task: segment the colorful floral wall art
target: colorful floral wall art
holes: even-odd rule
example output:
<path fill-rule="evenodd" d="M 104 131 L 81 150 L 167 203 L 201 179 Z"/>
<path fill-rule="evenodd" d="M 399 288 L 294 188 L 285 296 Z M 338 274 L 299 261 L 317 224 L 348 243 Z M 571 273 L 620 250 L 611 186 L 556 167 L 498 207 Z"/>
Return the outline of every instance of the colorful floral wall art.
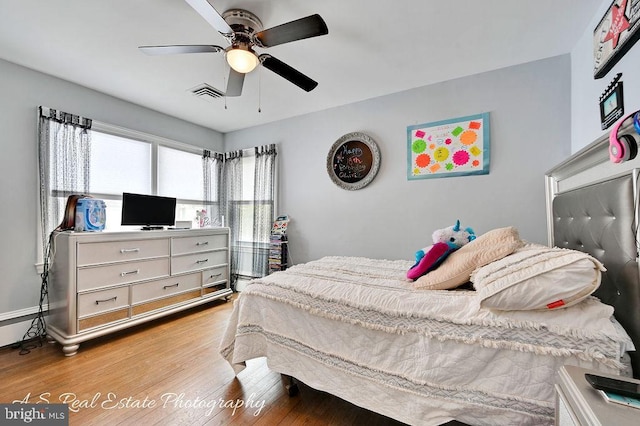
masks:
<path fill-rule="evenodd" d="M 414 179 L 437 178 L 489 173 L 490 151 L 489 112 L 470 116 L 411 126 L 407 127 L 408 180 Z"/>

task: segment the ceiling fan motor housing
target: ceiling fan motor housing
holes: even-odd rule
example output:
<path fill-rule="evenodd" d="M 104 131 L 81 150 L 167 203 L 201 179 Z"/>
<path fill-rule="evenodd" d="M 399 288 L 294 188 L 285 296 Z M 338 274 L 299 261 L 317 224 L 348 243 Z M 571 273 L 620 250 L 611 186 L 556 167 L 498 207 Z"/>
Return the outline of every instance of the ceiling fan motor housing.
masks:
<path fill-rule="evenodd" d="M 250 45 L 253 41 L 253 35 L 263 29 L 262 23 L 258 17 L 251 12 L 241 9 L 230 9 L 222 14 L 223 19 L 227 22 L 234 32 L 231 42 L 232 44 L 239 43 Z"/>
<path fill-rule="evenodd" d="M 231 45 L 225 51 L 227 54 L 227 60 L 230 66 L 238 72 L 245 73 L 252 71 L 258 65 L 259 60 L 253 48 L 254 44 L 254 40 L 253 35 L 262 29 L 262 24 L 258 17 L 250 12 L 242 9 L 231 9 L 222 14 L 223 18 L 233 30 L 233 34 L 230 41 Z M 248 55 L 240 51 L 251 53 Z"/>

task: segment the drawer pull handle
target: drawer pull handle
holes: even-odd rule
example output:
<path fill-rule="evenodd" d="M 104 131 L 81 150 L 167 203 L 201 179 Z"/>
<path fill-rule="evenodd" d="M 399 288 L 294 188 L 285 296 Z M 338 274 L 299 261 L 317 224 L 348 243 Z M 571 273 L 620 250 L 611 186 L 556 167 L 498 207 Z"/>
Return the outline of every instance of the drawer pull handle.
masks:
<path fill-rule="evenodd" d="M 209 279 L 214 278 L 221 276 L 222 274 L 223 273 L 219 273 L 215 274 L 210 275 Z"/>
<path fill-rule="evenodd" d="M 130 249 L 121 249 L 120 252 L 121 254 L 130 253 L 135 253 L 140 251 L 140 249 L 138 248 L 132 248 Z"/>
<path fill-rule="evenodd" d="M 206 259 L 202 260 L 198 260 L 197 259 L 196 264 L 200 264 L 208 262 L 209 259 L 208 258 Z"/>
<path fill-rule="evenodd" d="M 210 243 L 207 241 L 203 242 L 198 242 L 197 241 L 196 246 L 198 246 L 208 245 Z"/>
<path fill-rule="evenodd" d="M 97 300 L 95 301 L 96 305 L 100 305 L 98 304 L 103 303 L 113 301 L 115 302 L 117 300 L 117 296 L 114 296 L 114 297 L 107 299 L 101 300 Z"/>
<path fill-rule="evenodd" d="M 176 287 L 180 286 L 179 285 L 179 283 L 174 283 L 176 284 L 168 285 L 163 286 L 164 291 L 165 290 L 169 288 Z"/>
<path fill-rule="evenodd" d="M 128 275 L 137 274 L 139 273 L 139 269 L 136 269 L 138 270 L 124 272 L 120 273 L 121 277 L 124 277 Z"/>

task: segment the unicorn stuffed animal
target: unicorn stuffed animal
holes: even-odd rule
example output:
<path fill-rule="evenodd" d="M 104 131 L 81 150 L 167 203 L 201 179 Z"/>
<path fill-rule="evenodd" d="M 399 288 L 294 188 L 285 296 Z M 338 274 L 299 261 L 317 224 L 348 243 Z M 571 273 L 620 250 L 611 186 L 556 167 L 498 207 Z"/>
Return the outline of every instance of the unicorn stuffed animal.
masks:
<path fill-rule="evenodd" d="M 407 279 L 414 280 L 436 268 L 445 260 L 448 255 L 476 238 L 475 232 L 469 227 L 461 229 L 460 222 L 458 219 L 455 225 L 434 231 L 432 237 L 434 244 L 417 251 L 415 256 L 416 262 L 407 273 Z"/>

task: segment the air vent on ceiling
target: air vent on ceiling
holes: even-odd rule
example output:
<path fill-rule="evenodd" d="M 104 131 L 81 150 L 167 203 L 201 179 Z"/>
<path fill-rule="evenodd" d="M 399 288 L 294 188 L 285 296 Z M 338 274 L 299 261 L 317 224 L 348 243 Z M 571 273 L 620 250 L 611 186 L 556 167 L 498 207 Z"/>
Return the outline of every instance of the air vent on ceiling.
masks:
<path fill-rule="evenodd" d="M 193 94 L 201 98 L 209 101 L 221 98 L 225 96 L 225 94 L 219 90 L 205 83 L 197 86 L 189 90 L 193 93 Z"/>

